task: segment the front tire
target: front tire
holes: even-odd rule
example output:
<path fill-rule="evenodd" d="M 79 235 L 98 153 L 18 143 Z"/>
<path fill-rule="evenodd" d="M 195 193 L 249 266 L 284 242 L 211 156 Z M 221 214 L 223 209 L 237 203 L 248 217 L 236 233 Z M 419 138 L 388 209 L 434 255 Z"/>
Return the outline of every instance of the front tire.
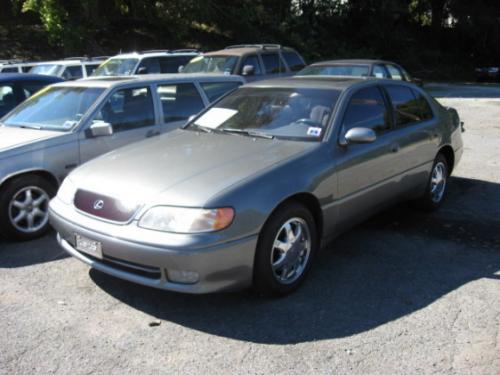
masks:
<path fill-rule="evenodd" d="M 318 247 L 318 240 L 315 220 L 310 211 L 300 203 L 292 202 L 274 212 L 268 220 L 262 231 L 258 242 L 254 267 L 254 287 L 257 292 L 264 295 L 284 295 L 295 291 L 301 284 L 309 271 Z"/>
<path fill-rule="evenodd" d="M 41 177 L 34 175 L 26 175 L 15 178 L 7 183 L 0 191 L 0 232 L 5 238 L 13 240 L 30 240 L 40 237 L 46 233 L 49 228 L 48 212 L 49 202 L 56 192 L 56 188 L 51 184 Z"/>

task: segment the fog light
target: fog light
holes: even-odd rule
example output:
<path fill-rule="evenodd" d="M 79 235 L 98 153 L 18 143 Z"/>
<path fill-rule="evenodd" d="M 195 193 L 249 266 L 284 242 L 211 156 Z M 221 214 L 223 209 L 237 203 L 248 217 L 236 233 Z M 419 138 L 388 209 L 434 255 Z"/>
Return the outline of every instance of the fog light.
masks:
<path fill-rule="evenodd" d="M 167 276 L 170 282 L 171 281 L 176 283 L 189 284 L 193 284 L 199 281 L 199 274 L 196 272 L 181 270 L 167 270 Z"/>

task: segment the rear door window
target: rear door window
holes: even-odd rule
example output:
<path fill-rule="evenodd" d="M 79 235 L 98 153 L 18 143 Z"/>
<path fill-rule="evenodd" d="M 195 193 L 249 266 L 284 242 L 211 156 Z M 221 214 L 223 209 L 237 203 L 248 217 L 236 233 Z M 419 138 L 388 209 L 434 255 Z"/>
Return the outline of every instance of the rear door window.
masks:
<path fill-rule="evenodd" d="M 86 63 L 85 68 L 86 71 L 87 77 L 91 76 L 94 71 L 99 67 L 99 64 L 87 64 Z"/>
<path fill-rule="evenodd" d="M 388 74 L 386 68 L 382 65 L 375 65 L 373 68 L 373 70 L 372 75 L 377 78 L 388 78 Z"/>
<path fill-rule="evenodd" d="M 261 67 L 257 56 L 255 55 L 250 55 L 245 58 L 241 66 L 241 69 L 240 74 L 244 73 L 243 72 L 243 68 L 248 65 L 254 67 L 254 75 L 261 75 L 262 73 Z"/>
<path fill-rule="evenodd" d="M 417 99 L 417 104 L 419 108 L 420 112 L 421 119 L 424 120 L 428 120 L 433 118 L 434 116 L 432 109 L 429 103 L 425 97 L 420 93 L 415 91 L 416 90 L 412 90 L 413 93 Z"/>
<path fill-rule="evenodd" d="M 305 64 L 297 53 L 292 51 L 282 52 L 283 57 L 285 60 L 291 71 L 299 71 L 305 67 Z"/>
<path fill-rule="evenodd" d="M 208 98 L 209 102 L 213 102 L 225 94 L 229 91 L 234 89 L 241 85 L 241 82 L 206 82 L 201 84 L 202 88 Z"/>
<path fill-rule="evenodd" d="M 396 127 L 403 127 L 422 120 L 421 109 L 419 102 L 410 88 L 402 86 L 392 85 L 387 85 L 385 88 L 391 101 L 395 116 Z"/>
<path fill-rule="evenodd" d="M 286 69 L 283 62 L 280 57 L 278 53 L 272 53 L 270 54 L 263 54 L 261 55 L 264 65 L 266 75 L 267 74 L 275 74 L 279 73 L 286 72 Z"/>
<path fill-rule="evenodd" d="M 163 57 L 159 58 L 160 67 L 161 73 L 178 73 L 179 69 L 180 66 L 184 66 L 194 57 L 192 56 L 170 56 L 168 57 Z"/>
<path fill-rule="evenodd" d="M 151 95 L 151 91 L 147 86 L 140 88 L 131 88 L 119 90 L 112 94 L 111 96 L 102 107 L 95 117 L 93 121 L 102 121 L 112 124 L 114 132 L 120 132 L 138 128 L 150 126 L 155 124 L 155 120 L 154 107 Z"/>
<path fill-rule="evenodd" d="M 381 92 L 379 88 L 375 86 L 372 87 L 364 88 L 354 93 L 350 100 L 343 119 L 343 130 L 344 134 L 350 129 L 357 127 L 361 127 L 373 129 L 378 136 L 390 130 L 389 112 L 387 110 L 385 102 Z"/>
<path fill-rule="evenodd" d="M 67 66 L 64 70 L 61 77 L 67 80 L 74 80 L 79 79 L 83 77 L 82 68 L 82 66 L 79 65 L 75 66 Z"/>
<path fill-rule="evenodd" d="M 153 74 L 160 73 L 161 69 L 160 68 L 159 58 L 144 58 L 141 62 L 138 68 L 137 72 L 139 72 L 139 69 L 144 68 L 146 68 L 146 72 L 142 74 Z"/>
<path fill-rule="evenodd" d="M 157 93 L 160 99 L 162 105 L 164 122 L 182 121 L 188 119 L 191 115 L 196 114 L 204 108 L 204 104 L 200 94 L 193 83 L 180 83 L 178 84 L 159 85 L 157 88 Z"/>

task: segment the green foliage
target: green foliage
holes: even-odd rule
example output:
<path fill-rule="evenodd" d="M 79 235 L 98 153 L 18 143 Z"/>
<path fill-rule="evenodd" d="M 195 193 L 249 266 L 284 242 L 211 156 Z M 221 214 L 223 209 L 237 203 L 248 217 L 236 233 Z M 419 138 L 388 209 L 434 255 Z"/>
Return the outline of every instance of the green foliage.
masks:
<path fill-rule="evenodd" d="M 14 9 L 21 9 L 24 14 L 36 15 L 44 29 L 49 43 L 67 53 L 89 54 L 102 53 L 114 53 L 120 50 L 152 48 L 171 48 L 193 46 L 209 49 L 220 48 L 229 43 L 272 42 L 291 45 L 297 48 L 310 60 L 341 57 L 377 57 L 397 60 L 411 69 L 431 74 L 436 70 L 442 74 L 446 66 L 460 64 L 464 70 L 471 68 L 472 64 L 500 61 L 500 4 L 498 0 L 366 0 L 240 0 L 236 2 L 220 0 L 9 0 Z M 457 67 L 447 69 L 455 72 Z"/>

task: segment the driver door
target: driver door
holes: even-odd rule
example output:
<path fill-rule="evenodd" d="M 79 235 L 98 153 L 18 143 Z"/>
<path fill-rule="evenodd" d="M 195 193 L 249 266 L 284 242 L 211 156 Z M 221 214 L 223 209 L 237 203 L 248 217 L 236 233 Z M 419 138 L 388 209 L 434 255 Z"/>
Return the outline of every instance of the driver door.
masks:
<path fill-rule="evenodd" d="M 360 89 L 352 95 L 343 117 L 341 135 L 341 140 L 349 129 L 358 127 L 371 129 L 375 131 L 377 137 L 374 142 L 363 144 L 349 144 L 341 146 L 338 154 L 339 178 L 338 192 L 339 196 L 339 213 L 343 223 L 349 226 L 359 221 L 386 204 L 398 195 L 399 186 L 395 178 L 400 173 L 396 169 L 398 155 L 393 148 L 392 113 L 378 86 L 371 86 Z"/>
<path fill-rule="evenodd" d="M 140 140 L 160 134 L 160 127 L 156 119 L 151 89 L 150 87 L 135 87 L 117 90 L 109 96 L 92 118 L 89 123 L 86 131 L 80 133 L 80 162 L 83 163 L 91 159 L 115 149 Z M 111 124 L 114 134 L 107 136 L 93 137 L 89 128 L 94 122 L 105 122 Z"/>

